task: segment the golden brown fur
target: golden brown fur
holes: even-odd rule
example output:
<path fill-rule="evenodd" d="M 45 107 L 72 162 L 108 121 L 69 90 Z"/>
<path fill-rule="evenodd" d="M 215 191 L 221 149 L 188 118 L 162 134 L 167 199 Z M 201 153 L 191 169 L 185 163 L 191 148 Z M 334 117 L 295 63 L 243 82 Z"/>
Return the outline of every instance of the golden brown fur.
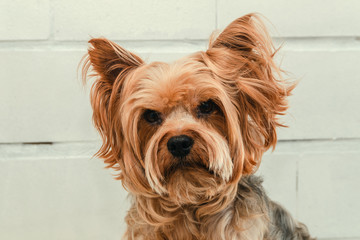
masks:
<path fill-rule="evenodd" d="M 92 87 L 91 96 L 94 123 L 103 140 L 103 145 L 96 155 L 103 159 L 107 165 L 119 171 L 119 178 L 132 197 L 133 203 L 126 218 L 128 228 L 125 239 L 279 239 L 283 231 L 278 229 L 273 212 L 275 204 L 268 199 L 262 189 L 260 180 L 251 176 L 260 164 L 262 154 L 268 149 L 275 146 L 277 139 L 275 127 L 282 126 L 276 116 L 283 114 L 287 108 L 286 98 L 294 86 L 286 83 L 281 79 L 280 70 L 273 61 L 275 51 L 271 41 L 258 15 L 249 14 L 232 22 L 222 33 L 212 39 L 206 52 L 198 52 L 170 64 L 159 62 L 146 64 L 136 55 L 127 51 L 109 40 L 100 38 L 90 40 L 91 47 L 83 69 L 84 81 L 92 68 L 97 79 Z M 174 136 L 185 135 L 195 141 L 187 156 L 177 157 L 171 153 L 167 144 Z M 210 111 L 200 109 L 207 101 L 211 101 Z M 295 227 L 299 225 L 289 216 L 282 213 Z M 297 234 L 301 237 L 292 239 L 307 239 L 304 234 Z M 149 110 L 152 115 L 145 117 Z M 306 228 L 298 227 L 302 232 Z"/>

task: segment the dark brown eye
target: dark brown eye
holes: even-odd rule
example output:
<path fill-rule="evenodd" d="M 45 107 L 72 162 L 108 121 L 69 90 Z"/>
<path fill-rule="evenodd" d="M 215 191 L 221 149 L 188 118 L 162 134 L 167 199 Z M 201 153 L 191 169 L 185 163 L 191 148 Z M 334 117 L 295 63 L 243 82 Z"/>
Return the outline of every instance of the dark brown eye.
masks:
<path fill-rule="evenodd" d="M 210 114 L 215 110 L 216 106 L 216 104 L 211 100 L 207 100 L 209 101 L 202 102 L 198 107 L 198 113 L 202 115 L 206 115 Z"/>
<path fill-rule="evenodd" d="M 154 124 L 159 124 L 163 121 L 162 120 L 159 112 L 152 110 L 149 109 L 145 110 L 145 111 L 143 115 L 144 119 L 149 123 Z"/>

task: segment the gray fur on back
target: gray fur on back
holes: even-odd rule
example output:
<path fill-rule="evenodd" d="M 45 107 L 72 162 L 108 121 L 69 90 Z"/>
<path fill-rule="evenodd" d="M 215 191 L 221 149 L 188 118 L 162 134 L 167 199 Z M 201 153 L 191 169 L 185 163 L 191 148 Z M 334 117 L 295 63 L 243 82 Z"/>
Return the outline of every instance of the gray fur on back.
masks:
<path fill-rule="evenodd" d="M 269 221 L 268 231 L 263 239 L 270 240 L 314 240 L 315 238 L 310 237 L 307 227 L 303 224 L 295 220 L 290 214 L 287 210 L 277 203 L 269 199 L 262 185 L 262 178 L 257 176 L 252 175 L 241 178 L 243 179 L 239 183 L 238 193 L 238 197 L 239 201 L 249 199 L 247 195 L 252 195 L 251 199 L 255 200 L 257 205 L 257 210 L 264 213 L 264 214 L 268 215 Z"/>

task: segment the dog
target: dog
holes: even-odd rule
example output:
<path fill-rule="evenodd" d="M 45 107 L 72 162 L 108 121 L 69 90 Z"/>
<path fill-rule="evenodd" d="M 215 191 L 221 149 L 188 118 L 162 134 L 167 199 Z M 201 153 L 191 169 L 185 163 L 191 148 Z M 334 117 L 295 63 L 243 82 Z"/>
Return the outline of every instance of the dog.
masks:
<path fill-rule="evenodd" d="M 275 49 L 261 18 L 256 14 L 249 14 L 235 20 L 220 33 L 211 37 L 207 51 L 200 51 L 171 63 L 155 62 L 147 64 L 137 55 L 104 38 L 94 38 L 89 41 L 90 45 L 83 67 L 84 85 L 90 77 L 96 77 L 91 89 L 91 102 L 93 110 L 93 121 L 104 142 L 95 156 L 104 159 L 107 166 L 118 171 L 118 178 L 131 196 L 132 205 L 126 216 L 127 230 L 123 239 L 214 240 L 234 239 L 247 240 L 263 239 L 270 240 L 288 240 L 311 239 L 306 226 L 296 220 L 282 207 L 268 198 L 262 186 L 262 178 L 253 175 L 260 163 L 263 153 L 277 144 L 276 128 L 283 126 L 277 117 L 284 114 L 288 107 L 287 99 L 296 84 L 281 79 L 282 70 L 274 63 Z"/>

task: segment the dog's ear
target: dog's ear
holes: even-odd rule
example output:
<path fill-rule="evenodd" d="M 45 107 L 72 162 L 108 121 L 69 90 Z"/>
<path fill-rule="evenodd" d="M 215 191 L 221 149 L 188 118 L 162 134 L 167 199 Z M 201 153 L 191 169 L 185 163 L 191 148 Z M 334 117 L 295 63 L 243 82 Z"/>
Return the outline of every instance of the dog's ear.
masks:
<path fill-rule="evenodd" d="M 115 43 L 103 38 L 94 38 L 89 41 L 90 45 L 84 62 L 82 75 L 84 84 L 89 76 L 97 78 L 92 86 L 90 95 L 93 112 L 93 121 L 95 126 L 103 139 L 103 145 L 97 154 L 100 157 L 104 158 L 109 167 L 117 168 L 118 158 L 122 155 L 120 147 L 122 139 L 120 119 L 117 117 L 119 101 L 124 81 L 130 72 L 140 66 L 144 62 L 137 56 L 124 49 Z"/>
<path fill-rule="evenodd" d="M 248 174 L 253 172 L 260 162 L 263 152 L 276 144 L 277 138 L 275 127 L 284 125 L 279 123 L 277 116 L 282 115 L 287 108 L 287 103 L 286 98 L 294 87 L 290 84 L 285 84 L 281 77 L 281 71 L 274 62 L 274 55 L 276 51 L 273 46 L 271 39 L 264 25 L 259 17 L 255 14 L 250 14 L 235 20 L 222 32 L 217 37 L 210 41 L 210 45 L 205 55 L 207 59 L 204 60 L 216 77 L 223 81 L 232 100 L 237 109 L 242 140 L 244 147 L 240 162 L 234 162 L 234 174 L 235 178 L 239 177 L 242 173 Z"/>
<path fill-rule="evenodd" d="M 95 38 L 88 41 L 92 46 L 88 49 L 89 59 L 91 64 L 93 68 L 101 79 L 110 85 L 114 84 L 115 80 L 119 79 L 120 80 L 122 79 L 122 75 L 126 75 L 128 71 L 141 65 L 143 62 L 139 57 L 132 53 L 126 50 L 115 43 L 109 40 L 102 38 Z"/>

